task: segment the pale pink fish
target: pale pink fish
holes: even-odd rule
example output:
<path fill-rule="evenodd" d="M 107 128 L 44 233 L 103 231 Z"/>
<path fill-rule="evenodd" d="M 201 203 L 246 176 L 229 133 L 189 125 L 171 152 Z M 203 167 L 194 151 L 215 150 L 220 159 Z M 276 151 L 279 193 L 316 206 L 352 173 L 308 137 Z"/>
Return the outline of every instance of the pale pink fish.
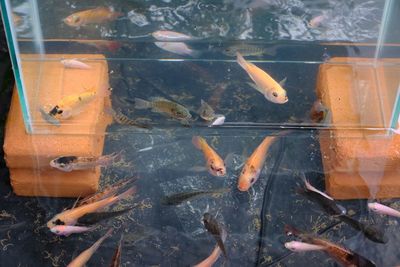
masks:
<path fill-rule="evenodd" d="M 317 16 L 312 18 L 308 23 L 308 26 L 311 28 L 316 28 L 320 26 L 325 20 L 328 17 L 324 14 Z"/>
<path fill-rule="evenodd" d="M 328 199 L 333 200 L 334 200 L 334 199 L 325 193 L 317 189 L 310 184 L 307 179 L 304 179 L 304 182 L 306 187 L 309 191 L 313 191 L 323 196 Z"/>
<path fill-rule="evenodd" d="M 324 246 L 311 244 L 298 241 L 291 241 L 285 243 L 284 246 L 288 249 L 295 252 L 315 251 L 318 250 L 324 250 L 325 248 Z"/>
<path fill-rule="evenodd" d="M 65 60 L 61 60 L 61 62 L 66 68 L 77 69 L 91 69 L 91 66 L 80 61 L 75 59 L 63 59 Z"/>
<path fill-rule="evenodd" d="M 164 30 L 160 30 L 152 33 L 152 36 L 159 41 L 171 41 L 180 42 L 185 41 L 196 40 L 200 38 L 190 36 L 182 33 L 172 31 Z"/>
<path fill-rule="evenodd" d="M 51 228 L 50 227 L 50 231 L 55 234 L 61 236 L 68 236 L 72 234 L 82 233 L 90 231 L 92 231 L 95 227 L 74 226 L 68 225 L 57 225 Z"/>
<path fill-rule="evenodd" d="M 199 52 L 192 49 L 188 47 L 185 43 L 181 42 L 155 42 L 155 45 L 164 50 L 175 54 L 182 55 L 187 55 L 193 57 L 197 57 L 199 54 Z"/>
<path fill-rule="evenodd" d="M 396 210 L 392 208 L 376 202 L 372 203 L 368 203 L 368 208 L 373 211 L 380 214 L 387 215 L 395 217 L 400 217 L 400 211 Z"/>

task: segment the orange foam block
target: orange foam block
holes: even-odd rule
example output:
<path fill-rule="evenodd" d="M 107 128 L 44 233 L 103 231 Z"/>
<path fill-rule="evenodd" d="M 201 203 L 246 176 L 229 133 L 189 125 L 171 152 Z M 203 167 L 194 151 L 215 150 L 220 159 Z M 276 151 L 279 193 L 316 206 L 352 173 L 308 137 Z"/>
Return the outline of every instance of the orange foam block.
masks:
<path fill-rule="evenodd" d="M 105 105 L 109 105 L 109 99 L 103 97 L 95 100 L 87 108 L 88 112 L 83 112 L 75 117 L 61 122 L 61 127 L 48 124 L 41 118 L 36 109 L 32 109 L 32 128 L 35 134 L 26 134 L 20 103 L 15 89 L 7 121 L 4 146 L 6 163 L 10 170 L 11 183 L 16 194 L 24 196 L 39 196 L 72 197 L 84 196 L 97 190 L 100 176 L 100 169 L 80 171 L 65 173 L 51 168 L 49 162 L 56 157 L 69 155 L 80 156 L 100 156 L 103 150 L 105 130 L 111 118 L 103 112 Z M 97 87 L 108 86 L 108 79 L 107 62 L 103 60 L 95 63 L 103 65 L 92 69 L 90 75 L 84 75 L 76 70 L 66 73 L 62 66 L 53 62 L 48 62 L 52 67 L 46 66 L 47 62 L 41 62 L 44 75 L 62 75 L 62 79 L 53 76 L 44 83 L 36 100 L 28 99 L 31 107 L 45 102 L 56 101 L 62 96 L 75 93 L 80 89 L 71 85 L 75 83 L 92 84 Z M 26 68 L 31 67 L 30 63 L 24 66 L 24 72 L 35 71 Z M 58 57 L 69 57 L 66 55 L 58 55 Z M 65 90 L 71 86 L 71 92 Z M 58 72 L 53 68 L 61 68 Z M 27 92 L 28 97 L 33 92 Z M 54 101 L 49 97 L 54 95 Z M 29 85 L 26 89 L 32 89 Z M 91 56 L 85 55 L 86 59 Z M 47 69 L 51 73 L 46 73 Z M 94 56 L 98 59 L 99 55 Z"/>
<path fill-rule="evenodd" d="M 392 106 L 387 96 L 392 95 L 389 91 L 393 89 L 384 86 L 383 80 L 383 72 L 369 64 L 368 59 L 344 58 L 334 58 L 329 62 L 320 66 L 317 87 L 317 94 L 332 113 L 332 122 L 334 129 L 322 131 L 320 135 L 320 142 L 324 168 L 326 175 L 326 189 L 334 198 L 343 199 L 352 199 L 376 197 L 383 198 L 400 197 L 400 181 L 397 176 L 400 166 L 400 136 L 385 135 L 385 130 L 369 131 L 365 129 L 369 127 L 384 129 L 388 118 L 383 114 L 391 114 Z M 351 131 L 345 127 L 355 127 Z"/>

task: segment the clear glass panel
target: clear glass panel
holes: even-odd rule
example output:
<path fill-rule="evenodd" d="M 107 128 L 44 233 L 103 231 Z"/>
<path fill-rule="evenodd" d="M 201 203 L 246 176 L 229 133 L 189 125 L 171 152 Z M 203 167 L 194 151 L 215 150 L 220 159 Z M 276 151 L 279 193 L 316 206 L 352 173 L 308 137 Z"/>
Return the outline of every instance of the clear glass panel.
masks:
<path fill-rule="evenodd" d="M 217 243 L 202 222 L 205 212 L 212 214 L 227 229 L 226 247 L 229 259 L 219 257 L 215 266 L 286 266 L 336 266 L 333 256 L 320 251 L 293 253 L 284 245 L 295 238 L 285 235 L 285 225 L 291 225 L 315 236 L 329 240 L 375 262 L 377 266 L 394 266 L 400 263 L 398 225 L 396 218 L 378 215 L 368 208 L 368 202 L 389 198 L 382 203 L 399 211 L 399 198 L 400 135 L 388 135 L 399 113 L 399 52 L 398 23 L 399 7 L 397 1 L 332 0 L 251 0 L 101 1 L 8 0 L 1 3 L 11 50 L 25 124 L 32 135 L 13 144 L 21 155 L 6 150 L 13 188 L 17 195 L 34 197 L 7 196 L 1 207 L 6 213 L 0 214 L 26 222 L 14 236 L 12 255 L 21 266 L 42 265 L 64 266 L 113 227 L 114 233 L 91 258 L 89 265 L 100 266 L 110 263 L 113 249 L 122 238 L 122 266 L 194 266 L 209 255 Z M 126 213 L 101 221 L 96 229 L 65 237 L 47 227 L 52 217 L 73 206 L 76 199 L 133 177 L 137 179 L 135 197 L 116 201 L 109 210 L 97 209 L 91 211 L 102 212 L 129 209 Z M 191 193 L 195 190 L 222 190 L 168 205 L 165 198 L 177 193 Z M 274 98 L 280 81 L 287 93 L 288 101 L 279 105 Z M 268 150 L 256 149 L 266 137 L 277 137 Z M 305 187 L 303 174 L 314 187 L 332 196 L 333 200 Z M 196 135 L 203 136 L 211 148 L 200 151 Z M 202 99 L 215 111 L 205 115 L 201 110 Z M 223 161 L 226 169 L 225 177 L 216 177 L 224 168 L 213 163 Z M 236 52 L 240 52 L 249 63 L 238 64 Z M 27 244 L 32 244 L 37 253 L 27 255 Z M 316 242 L 305 235 L 296 240 Z M 221 125 L 210 125 L 221 121 L 224 115 L 226 121 Z M 249 180 L 239 182 L 243 172 Z M 47 196 L 71 197 L 75 199 L 51 198 Z M 259 84 L 258 89 L 251 85 L 252 80 Z M 17 214 L 16 205 L 23 207 Z M 247 191 L 242 188 L 251 185 Z"/>
<path fill-rule="evenodd" d="M 382 77 L 378 75 L 372 79 L 368 72 L 377 65 L 373 60 L 360 61 L 362 59 L 388 57 L 398 52 L 395 39 L 389 45 L 385 38 L 389 26 L 396 8 L 390 2 L 378 1 L 319 1 L 317 5 L 314 1 L 187 1 L 130 3 L 102 2 L 91 3 L 58 2 L 49 8 L 46 1 L 8 1 L 10 19 L 14 15 L 14 22 L 10 24 L 10 31 L 15 33 L 14 39 L 8 38 L 18 50 L 15 56 L 21 59 L 20 73 L 27 73 L 20 81 L 24 84 L 25 102 L 29 111 L 27 115 L 34 133 L 61 132 L 56 127 L 52 127 L 39 110 L 49 113 L 49 108 L 54 107 L 66 97 L 95 87 L 98 82 L 109 80 L 113 102 L 127 96 L 125 91 L 130 89 L 129 103 L 122 107 L 122 112 L 129 112 L 137 95 L 145 99 L 160 97 L 179 102 L 190 110 L 194 119 L 193 125 L 204 125 L 197 113 L 201 99 L 213 102 L 212 107 L 226 116 L 226 126 L 287 127 L 319 127 L 388 128 L 392 112 L 382 108 L 387 100 L 393 108 L 393 89 L 388 89 L 388 100 L 373 92 L 376 86 L 382 86 Z M 337 64 L 336 58 L 344 58 L 354 76 L 349 89 L 358 95 L 351 95 L 355 112 L 365 115 L 367 109 L 370 116 L 361 116 L 358 120 L 317 122 L 310 119 L 310 111 L 317 98 L 315 92 L 321 64 Z M 284 85 L 289 101 L 283 105 L 273 104 L 250 85 L 251 78 L 236 62 L 236 51 L 241 52 L 247 60 L 266 72 L 277 82 L 287 79 Z M 104 61 L 100 68 L 107 68 L 112 73 L 88 84 L 80 77 L 100 74 L 81 70 L 81 74 L 62 67 L 60 61 L 66 58 L 74 58 L 95 66 L 97 60 Z M 66 125 L 64 133 L 72 133 L 93 119 L 74 116 L 60 123 Z M 160 30 L 169 30 L 185 34 L 184 40 L 174 39 L 170 36 L 160 36 Z M 165 119 L 150 113 L 145 115 L 156 126 L 164 127 Z M 74 87 L 66 90 L 65 78 L 77 80 Z M 370 106 L 370 98 L 381 97 L 379 105 Z M 261 91 L 271 95 L 268 84 Z M 48 77 L 56 75 L 56 80 L 49 84 Z M 367 78 L 356 78 L 363 73 Z M 169 38 L 167 43 L 161 37 Z M 104 55 L 98 58 L 93 55 Z"/>

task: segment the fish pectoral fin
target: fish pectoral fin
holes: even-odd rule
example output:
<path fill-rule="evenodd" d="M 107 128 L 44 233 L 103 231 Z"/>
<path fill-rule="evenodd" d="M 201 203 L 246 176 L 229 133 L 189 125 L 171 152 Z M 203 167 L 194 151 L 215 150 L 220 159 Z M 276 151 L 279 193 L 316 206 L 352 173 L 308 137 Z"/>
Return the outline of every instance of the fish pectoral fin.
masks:
<path fill-rule="evenodd" d="M 279 83 L 283 88 L 285 86 L 287 79 L 287 77 L 286 77 L 280 81 Z"/>
<path fill-rule="evenodd" d="M 265 92 L 254 83 L 250 82 L 247 82 L 247 84 L 256 90 L 264 95 Z"/>
<path fill-rule="evenodd" d="M 189 171 L 196 172 L 203 172 L 207 171 L 207 168 L 204 166 L 193 166 L 195 167 L 191 167 L 189 170 Z"/>

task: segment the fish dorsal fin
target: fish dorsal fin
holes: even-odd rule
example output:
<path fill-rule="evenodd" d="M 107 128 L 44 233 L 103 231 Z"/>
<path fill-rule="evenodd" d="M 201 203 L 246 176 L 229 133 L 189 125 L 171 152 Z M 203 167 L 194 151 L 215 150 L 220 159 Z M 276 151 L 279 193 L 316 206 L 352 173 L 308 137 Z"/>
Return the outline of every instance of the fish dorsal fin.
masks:
<path fill-rule="evenodd" d="M 286 77 L 280 81 L 279 84 L 281 87 L 284 87 L 286 83 L 287 79 L 287 77 Z"/>
<path fill-rule="evenodd" d="M 264 91 L 258 87 L 255 83 L 247 82 L 247 84 L 256 90 L 264 95 Z"/>
<path fill-rule="evenodd" d="M 78 203 L 81 197 L 81 194 L 80 194 L 74 203 L 71 209 L 74 209 Z"/>

